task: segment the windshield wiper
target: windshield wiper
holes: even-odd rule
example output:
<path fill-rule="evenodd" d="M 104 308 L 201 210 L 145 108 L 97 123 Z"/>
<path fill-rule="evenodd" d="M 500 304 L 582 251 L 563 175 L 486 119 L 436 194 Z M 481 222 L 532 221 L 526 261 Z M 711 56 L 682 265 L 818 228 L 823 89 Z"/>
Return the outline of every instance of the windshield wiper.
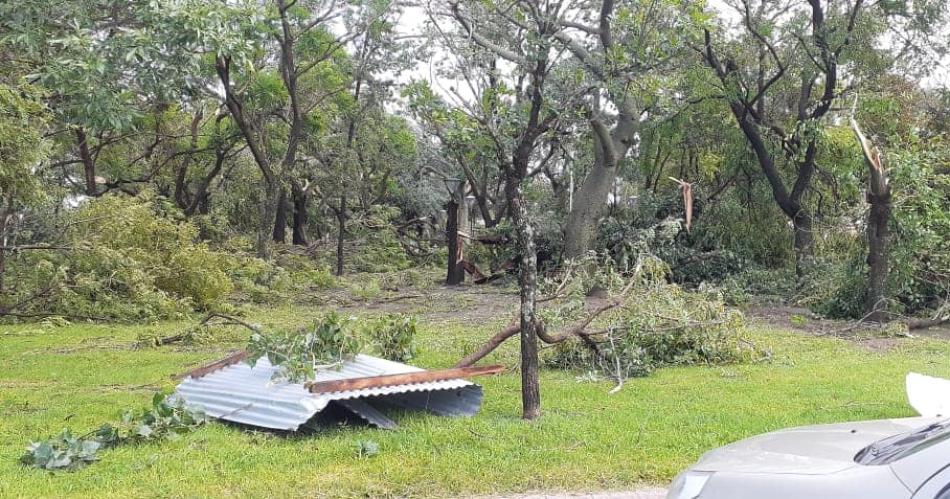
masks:
<path fill-rule="evenodd" d="M 943 435 L 950 436 L 950 420 L 931 424 L 909 432 L 896 435 L 875 442 L 861 450 L 855 455 L 854 460 L 860 464 L 870 465 L 887 464 L 907 454 L 918 445 L 935 437 Z"/>

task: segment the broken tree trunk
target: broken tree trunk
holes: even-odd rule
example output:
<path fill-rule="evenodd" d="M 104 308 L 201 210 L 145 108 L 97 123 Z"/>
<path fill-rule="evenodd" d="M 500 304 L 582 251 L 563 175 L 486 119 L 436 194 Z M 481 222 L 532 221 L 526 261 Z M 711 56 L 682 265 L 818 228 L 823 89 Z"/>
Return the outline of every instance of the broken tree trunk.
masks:
<path fill-rule="evenodd" d="M 891 191 L 887 174 L 880 151 L 863 134 L 856 120 L 852 117 L 850 121 L 853 130 L 860 144 L 869 172 L 869 182 L 866 197 L 870 207 L 866 232 L 868 243 L 868 285 L 866 299 L 867 319 L 874 322 L 884 322 L 887 318 L 885 306 L 886 302 L 886 281 L 888 269 L 887 254 L 888 250 L 889 224 L 891 213 Z"/>

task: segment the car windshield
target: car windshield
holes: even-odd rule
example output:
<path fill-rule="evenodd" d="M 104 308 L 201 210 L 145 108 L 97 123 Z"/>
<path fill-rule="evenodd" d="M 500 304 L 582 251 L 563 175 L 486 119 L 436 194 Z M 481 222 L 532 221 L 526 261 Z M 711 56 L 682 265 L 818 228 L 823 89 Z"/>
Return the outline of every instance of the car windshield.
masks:
<path fill-rule="evenodd" d="M 885 438 L 872 444 L 858 452 L 853 459 L 858 463 L 868 465 L 879 465 L 888 464 L 920 451 L 926 448 L 946 440 L 950 439 L 950 419 L 935 423 L 904 433 Z"/>

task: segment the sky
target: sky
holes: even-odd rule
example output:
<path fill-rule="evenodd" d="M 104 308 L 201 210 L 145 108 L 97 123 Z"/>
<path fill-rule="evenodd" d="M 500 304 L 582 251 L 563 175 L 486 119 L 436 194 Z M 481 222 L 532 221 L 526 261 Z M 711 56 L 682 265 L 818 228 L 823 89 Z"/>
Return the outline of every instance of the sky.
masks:
<path fill-rule="evenodd" d="M 451 100 L 459 98 L 448 89 L 453 88 L 464 98 L 471 98 L 471 93 L 464 90 L 464 84 L 437 76 L 436 65 L 452 55 L 437 53 L 428 60 L 417 61 L 416 67 L 396 79 L 401 83 L 405 83 L 412 79 L 422 79 L 428 81 L 433 88 L 444 97 Z M 397 32 L 405 36 L 418 36 L 423 34 L 423 28 L 427 20 L 426 15 L 422 7 L 415 6 L 407 9 L 399 20 Z M 950 52 L 940 60 L 933 63 L 933 67 L 927 70 L 931 73 L 921 80 L 921 85 L 927 88 L 950 87 Z M 741 18 L 738 12 L 727 4 L 725 0 L 710 0 L 706 3 L 719 14 L 718 15 L 732 25 L 740 22 Z M 950 25 L 943 26 L 944 39 L 950 39 Z"/>

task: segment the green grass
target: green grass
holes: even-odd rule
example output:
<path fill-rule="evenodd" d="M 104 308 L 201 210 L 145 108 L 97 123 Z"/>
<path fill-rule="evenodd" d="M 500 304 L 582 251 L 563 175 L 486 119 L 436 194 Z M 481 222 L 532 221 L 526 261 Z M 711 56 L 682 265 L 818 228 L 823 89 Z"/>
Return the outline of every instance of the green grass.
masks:
<path fill-rule="evenodd" d="M 100 462 L 73 473 L 49 473 L 21 466 L 17 460 L 31 438 L 46 437 L 67 426 L 81 432 L 117 418 L 123 408 L 147 405 L 154 390 L 175 386 L 169 377 L 196 364 L 215 359 L 237 345 L 134 349 L 136 335 L 149 331 L 176 332 L 185 324 L 170 323 L 148 326 L 107 326 L 75 325 L 51 329 L 35 325 L 0 326 L 0 497 L 101 496 L 109 497 L 306 496 L 449 496 L 544 490 L 618 489 L 642 483 L 664 483 L 706 450 L 749 435 L 793 425 L 914 415 L 904 398 L 903 376 L 911 370 L 950 378 L 950 344 L 928 339 L 903 339 L 887 352 L 871 351 L 844 340 L 809 337 L 773 329 L 755 329 L 754 342 L 773 351 L 771 362 L 745 365 L 661 369 L 648 378 L 630 380 L 618 394 L 608 395 L 612 383 L 578 381 L 574 373 L 545 370 L 542 374 L 543 418 L 533 424 L 520 420 L 519 375 L 515 372 L 480 380 L 485 388 L 485 406 L 475 418 L 453 419 L 414 413 L 399 415 L 400 429 L 390 432 L 356 427 L 334 428 L 317 435 L 282 437 L 213 423 L 178 440 L 104 451 Z M 421 354 L 415 364 L 432 368 L 448 366 L 496 329 L 497 324 L 422 321 Z M 298 308 L 255 312 L 255 319 L 265 323 L 301 323 L 318 311 Z M 378 442 L 380 454 L 369 458 L 356 457 L 359 439 Z M 515 365 L 515 341 L 486 360 Z"/>

